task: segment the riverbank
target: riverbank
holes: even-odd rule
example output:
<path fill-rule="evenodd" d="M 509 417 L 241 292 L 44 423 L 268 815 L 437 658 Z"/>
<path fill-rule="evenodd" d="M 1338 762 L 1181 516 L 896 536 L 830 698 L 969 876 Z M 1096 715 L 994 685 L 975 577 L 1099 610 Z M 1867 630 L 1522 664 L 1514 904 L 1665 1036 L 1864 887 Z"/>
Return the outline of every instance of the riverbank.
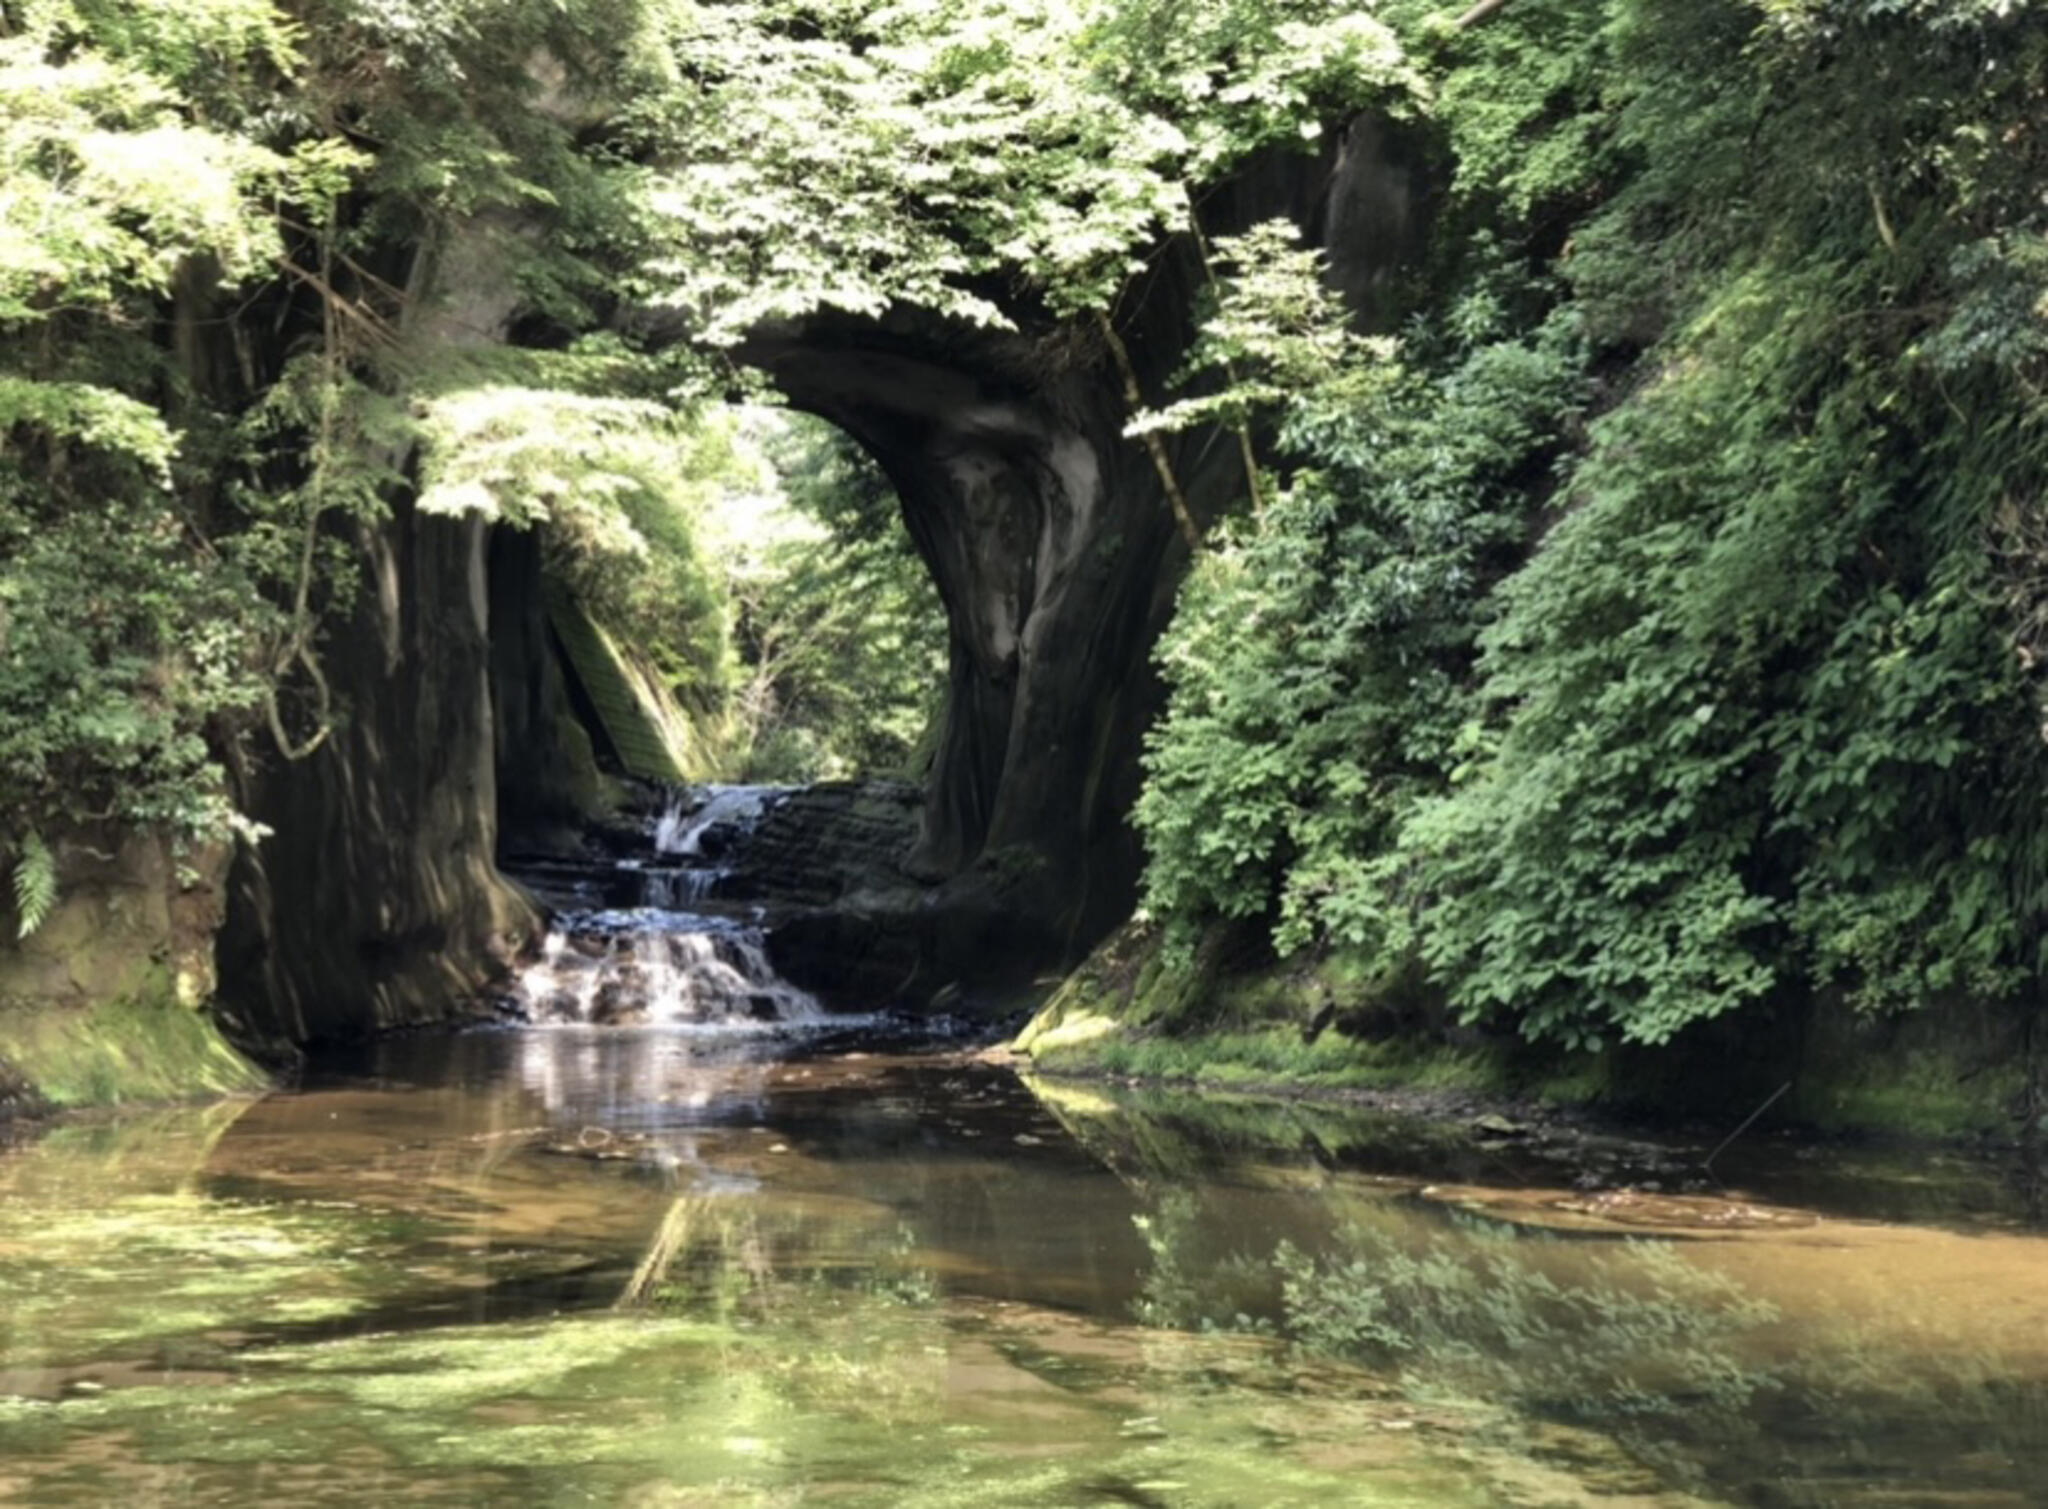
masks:
<path fill-rule="evenodd" d="M 1154 931 L 1135 923 L 1112 935 L 1052 996 L 1011 1043 L 1012 1050 L 1041 1074 L 1460 1114 L 1578 1111 L 1621 1124 L 1732 1126 L 1753 1117 L 1755 1128 L 1946 1142 L 2019 1143 L 2044 1130 L 2043 1087 L 2028 1022 L 2018 1011 L 1959 1006 L 1882 1018 L 1863 1017 L 1836 1003 L 1810 1000 L 1769 1015 L 1703 1024 L 1668 1044 L 1574 1051 L 1458 1024 L 1411 982 L 1372 978 L 1342 953 L 1315 959 L 1232 959 L 1227 944 L 1212 941 L 1184 960 L 1171 957 Z"/>

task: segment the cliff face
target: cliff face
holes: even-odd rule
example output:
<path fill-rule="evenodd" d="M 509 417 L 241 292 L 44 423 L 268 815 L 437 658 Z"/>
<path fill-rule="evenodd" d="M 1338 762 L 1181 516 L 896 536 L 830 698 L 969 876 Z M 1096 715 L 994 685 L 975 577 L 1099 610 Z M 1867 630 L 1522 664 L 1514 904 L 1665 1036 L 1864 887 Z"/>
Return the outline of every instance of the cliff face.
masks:
<path fill-rule="evenodd" d="M 1073 962 L 1129 912 L 1142 855 L 1124 819 L 1137 793 L 1139 744 L 1162 699 L 1149 659 L 1189 556 L 1151 457 L 1125 437 L 1125 372 L 1106 339 L 1019 313 L 1017 332 L 975 332 L 906 313 L 871 320 L 823 318 L 759 334 L 740 355 L 772 377 L 794 404 L 839 424 L 874 455 L 900 492 L 904 520 L 948 611 L 950 669 L 942 736 L 912 846 L 861 910 L 860 931 L 891 964 L 906 950 L 929 980 L 1024 975 Z M 587 757 L 547 726 L 569 707 L 536 658 L 546 653 L 527 552 L 488 548 L 484 525 L 421 517 L 403 500 L 365 543 L 370 585 L 347 633 L 331 643 L 332 679 L 352 711 L 326 747 L 304 763 L 261 770 L 247 795 L 251 812 L 276 833 L 235 865 L 220 952 L 224 1002 L 253 1038 L 298 1042 L 448 1018 L 533 926 L 533 910 L 494 868 L 501 781 L 522 813 L 560 820 L 582 805 Z M 1319 155 L 1277 155 L 1251 165 L 1204 204 L 1209 230 L 1224 234 L 1281 215 L 1329 238 L 1334 279 L 1371 320 L 1393 270 L 1413 249 L 1423 195 L 1400 141 L 1363 123 Z M 1169 248 L 1128 301 L 1115 331 L 1147 400 L 1159 399 L 1184 346 L 1205 273 L 1189 247 Z M 1244 491 L 1238 448 L 1200 435 L 1170 439 L 1167 459 L 1197 521 L 1211 522 Z M 487 260 L 437 271 L 464 298 L 418 338 L 471 340 L 506 329 L 513 303 Z"/>
<path fill-rule="evenodd" d="M 329 675 L 348 713 L 324 747 L 302 763 L 273 765 L 258 773 L 244 800 L 272 835 L 239 856 L 230 878 L 228 920 L 219 944 L 223 1009 L 257 1041 L 300 1043 L 448 1019 L 507 963 L 538 921 L 532 905 L 496 871 L 497 791 L 491 698 L 484 523 L 423 517 L 403 501 L 364 544 L 369 569 L 365 592 L 345 635 L 337 633 L 328 652 Z"/>
<path fill-rule="evenodd" d="M 309 758 L 290 764 L 274 757 L 249 775 L 240 801 L 272 834 L 239 854 L 229 878 L 227 919 L 219 940 L 221 1008 L 229 1023 L 253 1042 L 279 1047 L 449 1019 L 468 1010 L 479 986 L 498 975 L 538 926 L 537 910 L 495 867 L 498 797 L 491 683 L 491 610 L 485 522 L 424 516 L 408 495 L 391 498 L 388 518 L 361 534 L 364 587 L 348 623 L 331 631 L 322 656 L 342 714 L 330 738 Z M 518 301 L 502 253 L 507 227 L 479 224 L 417 258 L 404 340 L 421 351 L 501 342 Z"/>

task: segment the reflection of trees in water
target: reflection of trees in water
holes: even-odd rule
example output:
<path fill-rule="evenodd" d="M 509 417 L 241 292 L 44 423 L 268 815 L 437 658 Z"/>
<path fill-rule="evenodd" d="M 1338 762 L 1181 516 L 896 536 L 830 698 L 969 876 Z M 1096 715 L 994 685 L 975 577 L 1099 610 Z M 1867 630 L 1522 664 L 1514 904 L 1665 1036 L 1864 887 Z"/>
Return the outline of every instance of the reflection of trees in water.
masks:
<path fill-rule="evenodd" d="M 1557 1252 L 1567 1244 L 1457 1217 L 1439 1237 L 1352 1224 L 1342 1229 L 1330 1252 L 1316 1257 L 1283 1238 L 1261 1259 L 1243 1252 L 1215 1259 L 1191 1257 L 1202 1215 L 1192 1195 L 1180 1190 L 1160 1199 L 1156 1215 L 1143 1218 L 1154 1265 L 1140 1303 L 1140 1318 L 1155 1324 L 1272 1328 L 1309 1349 L 1396 1373 L 1419 1392 L 1477 1395 L 1588 1421 L 1742 1408 L 1775 1379 L 1738 1358 L 1741 1338 L 1777 1317 L 1773 1306 L 1746 1298 L 1727 1280 L 1699 1272 L 1662 1243 L 1632 1242 L 1572 1252 L 1568 1278 L 1531 1259 L 1535 1248 Z"/>
<path fill-rule="evenodd" d="M 1511 1408 L 1524 1422 L 1553 1421 L 1600 1432 L 1668 1482 L 1761 1502 L 1800 1506 L 1912 1501 L 1911 1494 L 1972 1489 L 2018 1504 L 2048 1479 L 2048 1380 L 2016 1374 L 2010 1359 L 1915 1334 L 1908 1295 L 1898 1315 L 1857 1319 L 1838 1312 L 1791 1317 L 1694 1265 L 1675 1244 L 1657 1241 L 1586 1242 L 1459 1217 L 1432 1230 L 1397 1218 L 1347 1222 L 1326 1249 L 1312 1254 L 1283 1237 L 1259 1251 L 1217 1251 L 1217 1228 L 1191 1190 L 1162 1195 L 1139 1221 L 1152 1257 L 1137 1316 L 1153 1326 L 1273 1331 L 1306 1350 L 1375 1369 L 1417 1399 L 1482 1399 Z"/>
<path fill-rule="evenodd" d="M 930 1305 L 940 1292 L 934 1274 L 914 1261 L 919 1242 L 909 1225 L 876 1214 L 824 1220 L 814 1208 L 765 1206 L 758 1200 L 691 1194 L 674 1198 L 614 1307 L 622 1310 L 655 1303 L 670 1311 L 712 1315 L 724 1321 L 747 1315 L 764 1318 L 807 1303 L 819 1288 L 833 1288 L 869 1299 L 911 1305 Z"/>
<path fill-rule="evenodd" d="M 934 1375 L 929 1359 L 944 1350 L 945 1320 L 936 1307 L 939 1289 L 935 1276 L 915 1263 L 916 1237 L 906 1225 L 875 1220 L 819 1221 L 816 1212 L 776 1212 L 753 1200 L 684 1195 L 673 1201 L 615 1306 L 703 1320 L 727 1338 L 760 1337 L 764 1344 L 728 1361 L 792 1403 L 830 1409 L 895 1426 L 930 1417 L 939 1405 L 944 1375 Z"/>

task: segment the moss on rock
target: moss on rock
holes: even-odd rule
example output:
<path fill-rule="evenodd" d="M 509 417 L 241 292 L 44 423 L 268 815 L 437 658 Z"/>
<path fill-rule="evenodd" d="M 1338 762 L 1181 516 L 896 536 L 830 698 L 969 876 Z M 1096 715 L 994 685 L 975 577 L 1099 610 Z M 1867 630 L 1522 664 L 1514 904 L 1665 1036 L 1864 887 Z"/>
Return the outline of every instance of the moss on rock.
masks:
<path fill-rule="evenodd" d="M 1190 1083 L 1207 1089 L 1313 1093 L 1337 1090 L 1461 1091 L 1662 1117 L 1740 1118 L 1764 1106 L 1767 1122 L 1849 1133 L 1945 1138 L 2016 1135 L 2029 1120 L 2048 1131 L 2048 1105 L 2021 1009 L 1957 1005 L 1886 1017 L 1863 1016 L 1832 1000 L 1815 999 L 1699 1025 L 1667 1044 L 1578 1053 L 1457 1025 L 1413 979 L 1374 972 L 1344 953 L 1282 959 L 1234 958 L 1228 936 L 1213 936 L 1188 954 L 1176 955 L 1153 928 L 1133 923 L 1109 937 L 1064 983 L 1011 1044 L 1042 1072 Z"/>
<path fill-rule="evenodd" d="M 1225 1087 L 1418 1088 L 1505 1092 L 1527 1088 L 1525 1070 L 1502 1045 L 1473 1034 L 1450 1034 L 1405 999 L 1405 982 L 1382 979 L 1345 954 L 1274 961 L 1235 958 L 1232 938 L 1216 934 L 1185 956 L 1176 956 L 1150 926 L 1133 923 L 1108 938 L 1037 1013 L 1011 1045 L 1045 1072 L 1118 1075 Z"/>
<path fill-rule="evenodd" d="M 257 1091 L 267 1084 L 264 1074 L 226 1041 L 208 1014 L 177 1001 L 174 982 L 165 975 L 156 990 L 86 1007 L 0 1006 L 0 1115 L 48 1106 L 65 1109 L 191 1099 Z"/>
<path fill-rule="evenodd" d="M 186 849 L 169 833 L 101 825 L 57 836 L 58 899 L 41 924 L 21 937 L 17 919 L 0 913 L 0 1119 L 47 1110 L 194 1099 L 259 1089 L 265 1077 L 224 1039 L 208 1007 L 215 993 L 214 934 L 221 918 L 226 849 Z"/>

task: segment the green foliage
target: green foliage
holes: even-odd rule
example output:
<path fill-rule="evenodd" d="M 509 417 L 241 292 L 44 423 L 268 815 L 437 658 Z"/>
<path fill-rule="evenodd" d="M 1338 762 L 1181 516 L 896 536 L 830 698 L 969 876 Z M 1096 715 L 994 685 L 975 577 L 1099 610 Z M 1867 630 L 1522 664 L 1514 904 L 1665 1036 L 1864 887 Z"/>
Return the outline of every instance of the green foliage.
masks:
<path fill-rule="evenodd" d="M 282 31 L 255 24 L 252 6 L 195 6 L 182 22 L 154 28 L 136 7 L 29 6 L 22 26 L 0 44 L 0 333 L 6 337 L 0 364 L 0 806 L 33 831 L 103 815 L 217 830 L 228 816 L 200 731 L 216 710 L 247 706 L 255 695 L 245 670 L 251 623 L 231 567 L 191 549 L 194 514 L 180 487 L 181 439 L 157 397 L 158 355 L 136 329 L 182 266 L 204 257 L 218 279 L 247 277 L 278 249 L 275 222 L 261 201 L 280 192 L 283 161 L 257 143 L 197 120 L 174 75 L 153 52 L 161 31 L 211 35 L 236 54 L 286 48 Z M 47 910 L 47 868 L 33 864 L 26 852 L 16 875 L 39 877 L 30 894 Z"/>
<path fill-rule="evenodd" d="M 224 276 L 234 280 L 258 270 L 279 248 L 275 226 L 255 202 L 266 190 L 274 191 L 284 165 L 276 155 L 244 137 L 191 123 L 174 81 L 116 53 L 82 50 L 57 63 L 50 56 L 61 32 L 56 16 L 45 16 L 41 27 L 0 40 L 0 162 L 9 190 L 0 207 L 0 321 L 45 324 L 66 308 L 102 306 L 140 289 L 164 291 L 183 260 L 202 251 L 217 261 Z"/>
<path fill-rule="evenodd" d="M 57 877 L 54 857 L 40 834 L 31 830 L 20 839 L 12 876 L 14 903 L 19 922 L 17 936 L 25 938 L 38 929 L 47 918 L 57 899 Z"/>
<path fill-rule="evenodd" d="M 1796 990 L 1833 987 L 1870 1010 L 2036 989 L 2045 961 L 2041 642 L 2044 276 L 2035 120 L 2048 82 L 2048 37 L 2009 6 L 1529 1 L 1456 38 L 1433 34 L 1439 123 L 1457 164 L 1426 305 L 1380 379 L 1333 403 L 1237 371 L 1201 400 L 1206 416 L 1277 410 L 1292 474 L 1263 515 L 1238 526 L 1190 583 L 1162 654 L 1174 700 L 1146 758 L 1147 905 L 1185 937 L 1214 917 L 1268 917 L 1282 946 L 1360 945 L 1391 969 L 1416 956 L 1464 1013 L 1588 1047 L 1614 1035 L 1658 1043 L 1692 1022 Z M 1256 367 L 1239 332 L 1286 329 L 1292 296 L 1236 280 L 1211 345 Z"/>
<path fill-rule="evenodd" d="M 432 513 L 472 514 L 541 533 L 545 571 L 598 622 L 660 669 L 676 702 L 695 718 L 721 779 L 794 781 L 908 769 L 943 687 L 945 627 L 933 586 L 897 519 L 895 493 L 850 440 L 825 424 L 776 411 L 705 406 L 686 413 L 650 400 L 588 396 L 563 389 L 462 386 L 424 404 L 420 507 Z"/>
<path fill-rule="evenodd" d="M 1789 984 L 1835 983 L 1872 1007 L 2019 990 L 2038 970 L 2043 837 L 2032 796 L 2043 773 L 2031 699 L 1994 601 L 1984 534 L 2001 489 L 2040 466 L 2040 434 L 2026 386 L 2006 386 L 1979 338 L 1968 363 L 1931 361 L 1922 340 L 1953 341 L 1953 321 L 1982 322 L 1983 292 L 1957 287 L 1956 220 L 2011 207 L 1954 147 L 2035 98 L 2034 82 L 1987 92 L 1978 83 L 1987 56 L 2037 71 L 2041 47 L 2003 28 L 1944 43 L 1962 21 L 1938 7 L 1916 21 L 1865 21 L 1829 43 L 1788 25 L 1745 38 L 1723 27 L 1724 66 L 1783 79 L 1825 45 L 1850 61 L 1776 111 L 1752 103 L 1691 122 L 1713 145 L 1667 141 L 1671 104 L 1653 86 L 1701 69 L 1640 19 L 1629 60 L 1642 89 L 1623 113 L 1622 134 L 1688 158 L 1653 163 L 1609 211 L 1608 228 L 1676 214 L 1680 185 L 1728 160 L 1722 131 L 1749 137 L 1748 192 L 1714 205 L 1688 200 L 1675 257 L 1713 247 L 1711 273 L 1694 275 L 1689 316 L 1658 348 L 1656 377 L 1597 427 L 1571 485 L 1574 511 L 1507 590 L 1486 663 L 1500 733 L 1477 780 L 1428 816 L 1424 843 L 1445 883 L 1427 952 L 1469 1009 L 1511 1009 L 1529 1032 L 1617 1029 L 1648 1042 Z M 1605 325 L 1621 249 L 1602 241 L 1579 276 L 1592 321 Z M 1882 143 L 1846 128 L 1845 115 L 1910 71 L 1918 82 L 1886 111 Z M 1644 258 L 1637 244 L 1619 283 L 1638 286 Z M 1982 405 L 1977 418 L 1955 405 L 1958 385 Z"/>
<path fill-rule="evenodd" d="M 552 566 L 611 626 L 654 650 L 700 704 L 733 700 L 732 605 L 696 538 L 716 427 L 672 417 L 732 374 L 707 356 L 766 321 L 830 308 L 874 314 L 902 301 L 972 321 L 1107 308 L 1162 234 L 1187 220 L 1190 187 L 1259 147 L 1306 140 L 1319 122 L 1374 99 L 1403 104 L 1415 87 L 1392 36 L 1367 13 L 1327 4 L 885 6 L 858 0 L 768 0 L 706 8 L 676 0 L 191 0 L 13 0 L 0 27 L 0 651 L 0 802 L 37 825 L 106 816 L 216 833 L 233 823 L 221 775 L 255 726 L 287 757 L 314 752 L 342 716 L 321 666 L 326 625 L 356 594 L 358 535 L 425 474 L 429 507 L 544 520 Z M 765 760 L 795 770 L 905 760 L 929 705 L 930 599 L 897 537 L 857 531 L 789 553 L 747 587 L 754 701 Z M 627 308 L 674 311 L 686 354 L 656 359 L 586 336 Z M 485 353 L 503 309 L 498 283 L 542 352 Z M 862 686 L 883 688 L 879 719 L 852 711 Z"/>
<path fill-rule="evenodd" d="M 546 313 L 582 310 L 601 281 L 589 259 L 593 227 L 608 224 L 622 243 L 628 174 L 572 151 L 574 118 L 531 107 L 543 89 L 527 67 L 538 53 L 556 59 L 563 94 L 630 70 L 637 5 L 562 8 L 539 0 L 315 0 L 289 16 L 267 0 L 22 0 L 0 26 L 0 547 L 0 808 L 44 832 L 107 817 L 214 836 L 244 826 L 227 801 L 223 767 L 260 722 L 290 756 L 315 750 L 339 716 L 319 661 L 326 614 L 354 597 L 358 525 L 381 517 L 422 434 L 403 392 L 476 382 L 442 341 L 410 338 L 434 313 L 412 295 L 453 217 L 544 205 L 559 236 L 505 238 L 511 274 Z"/>
<path fill-rule="evenodd" d="M 937 607 L 879 492 L 829 449 L 798 447 L 778 541 L 745 541 L 714 520 L 760 471 L 702 405 L 752 331 L 827 310 L 877 317 L 902 304 L 986 326 L 1113 314 L 1127 282 L 1230 167 L 1372 107 L 1425 128 L 1444 184 L 1398 341 L 1350 335 L 1307 254 L 1271 224 L 1205 248 L 1216 281 L 1175 399 L 1132 431 L 1222 426 L 1244 443 L 1246 506 L 1196 568 L 1161 656 L 1173 700 L 1146 753 L 1147 905 L 1183 943 L 1215 919 L 1262 918 L 1283 948 L 1342 944 L 1383 972 L 1422 968 L 1466 1015 L 1572 1043 L 1666 1039 L 1696 1020 L 1820 986 L 1874 1009 L 2035 988 L 2044 964 L 2048 839 L 2038 808 L 2048 684 L 2048 533 L 2040 504 L 2048 357 L 2042 112 L 2048 41 L 2030 9 L 1991 0 L 1519 0 L 1461 31 L 1420 0 L 1369 10 L 1314 0 L 876 5 L 870 0 L 599 0 L 193 0 L 15 0 L 0 49 L 0 801 L 21 833 L 103 816 L 217 833 L 234 826 L 221 771 L 259 723 L 287 755 L 315 750 L 339 716 L 320 665 L 325 623 L 356 592 L 356 533 L 416 484 L 429 507 L 539 525 L 554 572 L 704 709 L 732 708 L 758 770 L 797 775 L 908 761 L 930 705 Z M 594 332 L 628 309 L 681 331 L 685 355 L 654 359 Z M 509 310 L 531 351 L 483 352 Z"/>
<path fill-rule="evenodd" d="M 745 672 L 738 698 L 746 754 L 740 774 L 751 780 L 796 781 L 880 773 L 912 774 L 946 681 L 946 624 L 936 591 L 901 524 L 895 490 L 849 438 L 821 422 L 777 414 L 761 440 L 776 469 L 780 497 L 756 496 L 729 522 L 724 561 Z"/>
<path fill-rule="evenodd" d="M 1175 386 L 1205 383 L 1210 391 L 1134 416 L 1127 433 L 1178 432 L 1218 423 L 1239 429 L 1300 403 L 1314 403 L 1318 412 L 1334 414 L 1371 402 L 1379 378 L 1375 368 L 1393 359 L 1393 343 L 1359 337 L 1339 301 L 1323 286 L 1321 256 L 1302 247 L 1294 223 L 1279 219 L 1259 224 L 1240 236 L 1218 238 L 1210 255 L 1217 293 L 1175 377 Z"/>
<path fill-rule="evenodd" d="M 1174 688 L 1167 718 L 1151 740 L 1137 821 L 1148 842 L 1147 907 L 1170 921 L 1278 914 L 1283 948 L 1323 937 L 1397 960 L 1409 940 L 1410 863 L 1396 839 L 1417 795 L 1437 788 L 1469 715 L 1468 678 L 1479 602 L 1497 558 L 1520 531 L 1518 482 L 1573 410 L 1575 344 L 1567 321 L 1519 341 L 1482 346 L 1437 377 L 1413 369 L 1385 346 L 1357 342 L 1325 381 L 1286 389 L 1281 438 L 1302 463 L 1261 513 L 1230 534 L 1195 568 L 1160 660 Z M 1220 397 L 1257 389 L 1257 373 Z"/>
<path fill-rule="evenodd" d="M 1256 149 L 1281 141 L 1298 143 L 1371 101 L 1405 104 L 1415 82 L 1389 32 L 1367 13 L 1311 0 L 1278 5 L 1117 3 L 875 6 L 867 0 L 760 0 L 682 11 L 669 21 L 665 45 L 698 86 L 653 94 L 626 113 L 625 123 L 660 161 L 647 193 L 664 229 L 647 274 L 661 304 L 685 313 L 709 342 L 736 343 L 762 323 L 826 308 L 873 315 L 900 301 L 977 324 L 1008 325 L 1020 293 L 1063 314 L 1107 308 L 1163 232 L 1185 224 L 1189 191 Z"/>
<path fill-rule="evenodd" d="M 760 463 L 736 447 L 731 425 L 716 415 L 686 418 L 659 404 L 640 400 L 589 397 L 561 390 L 486 386 L 460 389 L 427 405 L 425 462 L 420 506 L 429 512 L 470 513 L 541 530 L 546 568 L 608 630 L 647 653 L 664 671 L 682 699 L 702 713 L 721 709 L 733 679 L 725 603 L 714 570 L 698 541 L 702 517 L 720 490 L 759 484 Z"/>

